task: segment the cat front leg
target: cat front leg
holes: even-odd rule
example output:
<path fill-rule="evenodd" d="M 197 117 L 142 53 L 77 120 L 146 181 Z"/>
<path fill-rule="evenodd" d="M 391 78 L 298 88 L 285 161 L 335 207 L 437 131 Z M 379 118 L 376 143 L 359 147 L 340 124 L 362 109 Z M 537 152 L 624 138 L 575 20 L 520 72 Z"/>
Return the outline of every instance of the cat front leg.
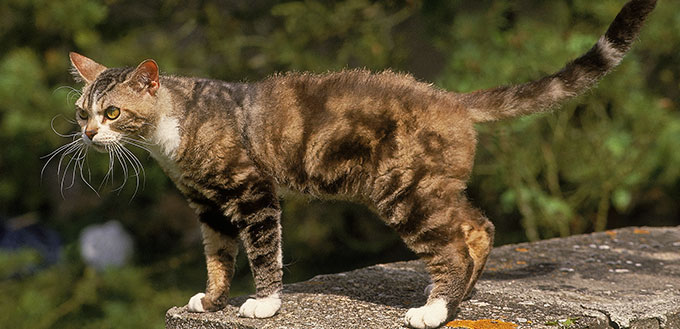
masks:
<path fill-rule="evenodd" d="M 237 202 L 239 215 L 238 225 L 239 229 L 239 236 L 246 252 L 254 279 L 256 290 L 255 298 L 248 299 L 240 308 L 238 313 L 240 317 L 259 318 L 267 318 L 276 314 L 281 306 L 280 292 L 282 288 L 282 264 L 280 210 L 278 199 L 273 188 L 273 184 L 254 184 L 251 192 L 247 193 Z"/>
<path fill-rule="evenodd" d="M 205 293 L 198 293 L 191 298 L 187 306 L 189 311 L 196 312 L 216 311 L 222 309 L 227 304 L 231 280 L 233 276 L 235 259 L 238 251 L 237 229 L 227 218 L 216 211 L 208 211 L 200 214 L 201 226 L 207 270 L 207 276 L 208 276 Z"/>

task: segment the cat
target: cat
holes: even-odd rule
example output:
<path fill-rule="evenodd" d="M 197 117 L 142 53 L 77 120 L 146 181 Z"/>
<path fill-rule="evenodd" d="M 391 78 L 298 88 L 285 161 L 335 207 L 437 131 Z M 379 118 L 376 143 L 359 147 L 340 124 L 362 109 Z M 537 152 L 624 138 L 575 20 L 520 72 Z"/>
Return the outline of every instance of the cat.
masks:
<path fill-rule="evenodd" d="M 146 60 L 134 68 L 108 68 L 78 53 L 69 53 L 74 75 L 85 83 L 76 105 L 76 119 L 81 129 L 75 141 L 56 151 L 76 154 L 79 159 L 90 148 L 112 154 L 123 164 L 131 164 L 137 171 L 141 165 L 123 145 L 128 144 L 147 149 L 199 215 L 208 275 L 206 291 L 190 298 L 187 308 L 194 312 L 218 311 L 226 305 L 239 242 L 243 243 L 254 278 L 257 294 L 239 307 L 239 316 L 263 319 L 275 315 L 281 306 L 282 270 L 280 207 L 277 191 L 282 187 L 319 197 L 342 195 L 370 206 L 425 263 L 433 282 L 426 305 L 406 311 L 405 325 L 415 328 L 436 328 L 453 316 L 461 300 L 469 295 L 481 273 L 494 242 L 494 226 L 481 211 L 472 206 L 464 194 L 470 176 L 477 142 L 474 124 L 546 111 L 587 90 L 620 62 L 656 4 L 656 0 L 634 0 L 627 2 L 606 32 L 589 51 L 556 73 L 528 83 L 460 94 L 441 90 L 408 75 L 390 72 L 373 73 L 359 69 L 323 74 L 297 73 L 277 74 L 256 83 L 231 83 L 208 79 L 161 76 L 156 61 Z"/>

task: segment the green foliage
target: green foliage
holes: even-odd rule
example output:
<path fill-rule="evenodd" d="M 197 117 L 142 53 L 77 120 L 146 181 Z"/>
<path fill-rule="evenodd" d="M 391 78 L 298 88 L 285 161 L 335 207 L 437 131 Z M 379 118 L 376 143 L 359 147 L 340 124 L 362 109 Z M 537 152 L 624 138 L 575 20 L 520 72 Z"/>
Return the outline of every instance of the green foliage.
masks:
<path fill-rule="evenodd" d="M 36 266 L 40 263 L 40 256 L 37 251 L 30 249 L 20 249 L 12 252 L 4 251 L 0 251 L 0 262 L 3 266 L 0 269 L 0 278 L 7 278 L 17 274 L 25 273 L 26 269 L 31 267 Z"/>
<path fill-rule="evenodd" d="M 194 291 L 179 290 L 171 285 L 160 290 L 154 287 L 154 281 L 148 270 L 135 267 L 97 272 L 91 268 L 85 267 L 71 256 L 63 263 L 21 280 L 8 280 L 0 281 L 0 292 L 4 296 L 0 301 L 0 307 L 5 311 L 0 313 L 0 322 L 3 328 L 88 328 L 163 328 L 162 315 L 169 307 L 183 303 L 185 298 Z M 1 254 L 0 260 L 3 270 L 8 270 L 5 266 L 23 262 L 24 254 L 9 255 Z"/>
<path fill-rule="evenodd" d="M 519 212 L 527 238 L 534 240 L 545 237 L 564 236 L 589 230 L 604 230 L 607 226 L 607 219 L 615 213 L 633 215 L 635 209 L 675 203 L 673 193 L 677 192 L 679 157 L 673 150 L 679 146 L 680 136 L 678 129 L 677 93 L 668 96 L 654 92 L 661 83 L 649 67 L 664 71 L 677 84 L 678 70 L 665 60 L 664 52 L 658 53 L 655 41 L 639 43 L 618 69 L 604 80 L 594 91 L 568 104 L 554 113 L 480 126 L 480 139 L 474 184 L 476 197 L 484 199 L 495 194 L 503 207 L 495 208 L 494 196 L 481 202 L 491 204 L 492 217 L 504 217 Z M 439 81 L 448 89 L 469 90 L 494 86 L 498 84 L 523 82 L 557 70 L 566 61 L 583 53 L 592 46 L 622 5 L 617 1 L 603 1 L 596 4 L 588 1 L 541 1 L 532 9 L 512 3 L 494 2 L 487 10 L 456 16 L 449 32 L 440 42 L 447 44 L 466 44 L 453 53 Z M 641 38 L 645 40 L 665 29 L 663 16 L 679 16 L 665 11 L 676 4 L 660 4 L 660 8 L 652 17 Z M 669 218 L 666 223 L 675 222 Z"/>
<path fill-rule="evenodd" d="M 272 7 L 272 15 L 282 18 L 284 28 L 273 33 L 267 43 L 263 44 L 264 52 L 271 62 L 280 64 L 288 69 L 299 70 L 325 71 L 331 69 L 341 69 L 350 65 L 360 65 L 375 69 L 390 67 L 399 57 L 390 30 L 412 14 L 412 8 L 406 7 L 395 13 L 388 13 L 382 5 L 364 0 L 350 0 L 336 3 L 331 6 L 315 1 L 289 2 Z"/>
<path fill-rule="evenodd" d="M 217 1 L 185 2 L 174 0 L 147 2 L 124 0 L 10 0 L 0 2 L 0 161 L 0 218 L 31 213 L 61 233 L 70 251 L 61 264 L 32 276 L 1 281 L 0 328 L 162 327 L 163 311 L 173 305 L 180 305 L 204 286 L 205 272 L 195 216 L 155 164 L 140 150 L 135 150 L 146 167 L 145 187 L 132 199 L 134 187 L 128 186 L 119 193 L 109 191 L 118 185 L 103 184 L 99 198 L 79 180 L 61 196 L 55 163 L 47 167 L 41 181 L 42 157 L 69 140 L 55 135 L 49 124 L 53 117 L 56 132 L 71 132 L 75 95 L 68 87 L 78 88 L 69 75 L 68 51 L 78 51 L 110 66 L 132 66 L 147 58 L 155 58 L 164 73 L 199 76 L 235 81 L 254 81 L 278 71 L 299 70 L 322 71 L 358 67 L 407 71 L 449 90 L 466 91 L 529 80 L 554 71 L 591 47 L 623 4 L 623 0 L 587 1 L 494 0 L 374 1 L 367 0 L 321 1 Z M 633 50 L 620 67 L 592 91 L 553 113 L 480 126 L 477 162 L 468 194 L 497 223 L 499 243 L 559 236 L 626 225 L 677 225 L 680 209 L 676 201 L 680 187 L 680 58 L 677 46 L 680 42 L 680 2 L 661 1 Z M 322 202 L 293 197 L 284 200 L 284 245 L 285 279 L 293 282 L 318 274 L 411 257 L 397 237 L 365 208 L 344 202 Z M 118 218 L 134 235 L 138 253 L 132 266 L 103 273 L 94 272 L 78 262 L 74 245 L 80 230 L 88 224 Z M 0 254 L 0 279 L 40 260 L 34 252 Z M 244 255 L 239 256 L 234 294 L 253 292 Z M 89 154 L 92 183 L 97 188 L 106 171 L 108 158 L 103 154 Z M 123 181 L 119 171 L 115 171 L 113 184 Z"/>
<path fill-rule="evenodd" d="M 548 321 L 544 324 L 546 325 L 551 326 L 556 326 L 560 328 L 570 328 L 580 319 L 578 318 L 569 318 L 562 320 L 558 320 Z"/>

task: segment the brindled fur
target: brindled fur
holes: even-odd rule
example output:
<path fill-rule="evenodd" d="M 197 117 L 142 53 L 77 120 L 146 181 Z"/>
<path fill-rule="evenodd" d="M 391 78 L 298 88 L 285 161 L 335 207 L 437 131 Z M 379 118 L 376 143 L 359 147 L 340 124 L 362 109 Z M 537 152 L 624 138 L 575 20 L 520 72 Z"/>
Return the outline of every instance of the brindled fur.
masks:
<path fill-rule="evenodd" d="M 282 287 L 280 206 L 277 191 L 278 185 L 317 196 L 342 195 L 373 207 L 426 264 L 434 284 L 427 305 L 445 305 L 448 311 L 435 320 L 437 326 L 452 315 L 460 302 L 471 290 L 480 275 L 493 244 L 495 226 L 465 198 L 464 191 L 472 169 L 476 145 L 474 123 L 512 117 L 547 110 L 587 89 L 619 63 L 637 35 L 646 16 L 655 6 L 655 0 L 634 0 L 627 3 L 607 31 L 592 49 L 557 73 L 529 83 L 463 94 L 443 91 L 405 75 L 387 71 L 375 74 L 362 70 L 350 70 L 320 75 L 304 73 L 281 74 L 253 84 L 229 83 L 213 80 L 153 75 L 154 63 L 146 62 L 136 68 L 106 68 L 77 54 L 71 55 L 75 68 L 87 83 L 77 105 L 96 118 L 107 106 L 116 105 L 122 112 L 119 119 L 100 122 L 80 122 L 84 129 L 102 124 L 125 136 L 142 138 L 158 145 L 151 152 L 198 213 L 202 226 L 208 274 L 206 293 L 201 302 L 204 310 L 218 310 L 226 304 L 239 239 L 243 243 L 254 276 L 258 299 L 277 295 Z M 409 318 L 407 324 L 415 327 L 432 326 L 432 321 Z"/>

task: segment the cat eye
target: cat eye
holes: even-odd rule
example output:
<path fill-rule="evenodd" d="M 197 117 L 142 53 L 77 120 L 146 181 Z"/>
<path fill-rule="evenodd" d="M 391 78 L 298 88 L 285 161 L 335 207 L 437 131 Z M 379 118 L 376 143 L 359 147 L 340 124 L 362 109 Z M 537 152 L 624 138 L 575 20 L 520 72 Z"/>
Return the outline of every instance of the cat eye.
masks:
<path fill-rule="evenodd" d="M 83 120 L 87 120 L 88 118 L 88 114 L 85 110 L 81 108 L 77 108 L 77 114 L 79 118 Z"/>
<path fill-rule="evenodd" d="M 114 120 L 118 118 L 120 114 L 121 113 L 120 108 L 113 106 L 109 106 L 105 111 L 105 117 L 110 120 Z"/>

